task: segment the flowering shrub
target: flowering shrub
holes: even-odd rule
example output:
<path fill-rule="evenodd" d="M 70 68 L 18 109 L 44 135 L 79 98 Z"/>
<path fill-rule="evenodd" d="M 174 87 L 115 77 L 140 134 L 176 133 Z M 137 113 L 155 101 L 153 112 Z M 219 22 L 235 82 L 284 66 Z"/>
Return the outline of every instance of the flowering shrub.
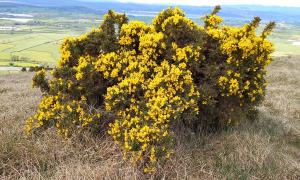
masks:
<path fill-rule="evenodd" d="M 69 38 L 64 41 L 61 48 L 62 56 L 56 68 L 51 72 L 53 77 L 47 81 L 45 70 L 38 72 L 33 79 L 34 87 L 40 87 L 44 95 L 36 114 L 28 119 L 24 129 L 28 134 L 50 127 L 56 127 L 58 133 L 68 136 L 77 129 L 92 129 L 97 132 L 102 131 L 107 131 L 124 152 L 124 157 L 135 164 L 143 167 L 145 172 L 152 172 L 172 154 L 172 138 L 176 132 L 175 126 L 183 125 L 197 130 L 207 128 L 216 128 L 236 124 L 262 100 L 266 85 L 265 78 L 266 68 L 272 59 L 273 45 L 266 38 L 275 26 L 274 22 L 269 23 L 259 36 L 255 33 L 261 19 L 256 18 L 250 23 L 240 27 L 221 26 L 222 18 L 216 15 L 221 7 L 216 7 L 213 12 L 204 18 L 204 26 L 199 26 L 185 16 L 184 12 L 177 8 L 164 10 L 154 19 L 151 25 L 136 21 L 128 22 L 128 18 L 123 14 L 119 14 L 109 11 L 100 27 L 87 34 L 77 38 Z"/>

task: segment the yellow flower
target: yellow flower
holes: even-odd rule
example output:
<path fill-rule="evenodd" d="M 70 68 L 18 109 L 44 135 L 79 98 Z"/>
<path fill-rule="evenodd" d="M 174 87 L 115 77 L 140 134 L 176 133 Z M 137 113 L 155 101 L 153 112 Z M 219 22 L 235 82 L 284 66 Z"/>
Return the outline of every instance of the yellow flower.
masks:
<path fill-rule="evenodd" d="M 230 84 L 229 89 L 230 94 L 237 94 L 237 93 L 239 89 L 239 84 L 237 79 L 230 79 L 229 84 Z"/>

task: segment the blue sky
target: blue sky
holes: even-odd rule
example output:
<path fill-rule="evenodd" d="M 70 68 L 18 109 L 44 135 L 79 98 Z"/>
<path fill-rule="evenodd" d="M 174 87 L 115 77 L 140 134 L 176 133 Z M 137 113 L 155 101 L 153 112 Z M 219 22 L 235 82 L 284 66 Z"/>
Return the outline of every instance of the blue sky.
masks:
<path fill-rule="evenodd" d="M 268 5 L 283 6 L 296 7 L 300 7 L 300 0 L 115 0 L 113 1 L 126 2 L 142 3 L 153 4 L 171 4 L 190 5 L 200 5 L 198 6 L 205 5 L 221 5 L 248 4 Z M 94 0 L 92 1 L 96 1 L 98 0 Z"/>

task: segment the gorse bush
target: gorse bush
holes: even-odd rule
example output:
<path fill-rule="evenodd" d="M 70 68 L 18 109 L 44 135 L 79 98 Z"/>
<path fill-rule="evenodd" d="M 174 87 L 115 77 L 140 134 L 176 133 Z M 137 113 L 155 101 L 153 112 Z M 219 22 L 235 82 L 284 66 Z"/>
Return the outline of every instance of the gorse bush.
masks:
<path fill-rule="evenodd" d="M 153 21 L 151 25 L 136 21 L 129 22 L 127 16 L 109 11 L 100 27 L 81 37 L 66 39 L 61 48 L 62 56 L 57 66 L 51 73 L 53 77 L 47 81 L 45 71 L 39 71 L 33 79 L 35 86 L 40 87 L 44 94 L 40 105 L 35 115 L 27 120 L 25 128 L 28 134 L 51 127 L 56 127 L 57 131 L 66 136 L 79 129 L 93 130 L 97 133 L 108 132 L 124 152 L 124 158 L 143 168 L 145 172 L 151 172 L 168 159 L 172 153 L 173 144 L 172 137 L 176 134 L 178 126 L 185 126 L 196 131 L 214 128 L 224 127 L 237 124 L 249 114 L 262 99 L 264 95 L 266 84 L 265 80 L 266 68 L 272 60 L 273 45 L 266 38 L 273 29 L 275 24 L 271 21 L 258 36 L 256 30 L 260 22 L 260 18 L 255 18 L 252 22 L 241 27 L 221 26 L 222 18 L 216 15 L 221 8 L 217 6 L 212 13 L 204 17 L 204 26 L 199 26 L 185 16 L 184 12 L 177 8 L 169 8 L 161 12 Z"/>

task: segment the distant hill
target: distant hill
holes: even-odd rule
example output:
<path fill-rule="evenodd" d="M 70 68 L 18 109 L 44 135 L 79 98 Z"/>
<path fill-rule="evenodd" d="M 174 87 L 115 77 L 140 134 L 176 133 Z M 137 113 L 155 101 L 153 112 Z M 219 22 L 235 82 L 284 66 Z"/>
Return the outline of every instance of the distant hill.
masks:
<path fill-rule="evenodd" d="M 168 6 L 164 5 L 152 5 L 128 3 L 123 3 L 111 1 L 112 2 L 91 2 L 91 0 L 60 0 L 62 1 L 54 0 L 10 0 L 11 3 L 6 2 L 6 5 L 19 6 L 30 6 L 39 7 L 56 8 L 60 8 L 61 10 L 75 12 L 77 11 L 86 13 L 87 12 L 91 13 L 104 14 L 108 9 L 112 9 L 118 12 L 125 12 L 132 16 L 137 16 L 154 17 L 157 13 Z M 273 20 L 279 22 L 291 23 L 296 24 L 300 24 L 300 8 L 294 7 L 282 7 L 270 6 L 248 5 L 227 5 L 222 7 L 221 15 L 224 19 L 232 22 L 237 21 L 238 23 L 248 21 L 255 16 L 259 16 L 265 21 L 269 21 Z M 192 18 L 199 19 L 199 17 L 210 12 L 213 7 L 207 6 L 179 6 Z M 0 1 L 1 5 L 4 3 Z"/>

